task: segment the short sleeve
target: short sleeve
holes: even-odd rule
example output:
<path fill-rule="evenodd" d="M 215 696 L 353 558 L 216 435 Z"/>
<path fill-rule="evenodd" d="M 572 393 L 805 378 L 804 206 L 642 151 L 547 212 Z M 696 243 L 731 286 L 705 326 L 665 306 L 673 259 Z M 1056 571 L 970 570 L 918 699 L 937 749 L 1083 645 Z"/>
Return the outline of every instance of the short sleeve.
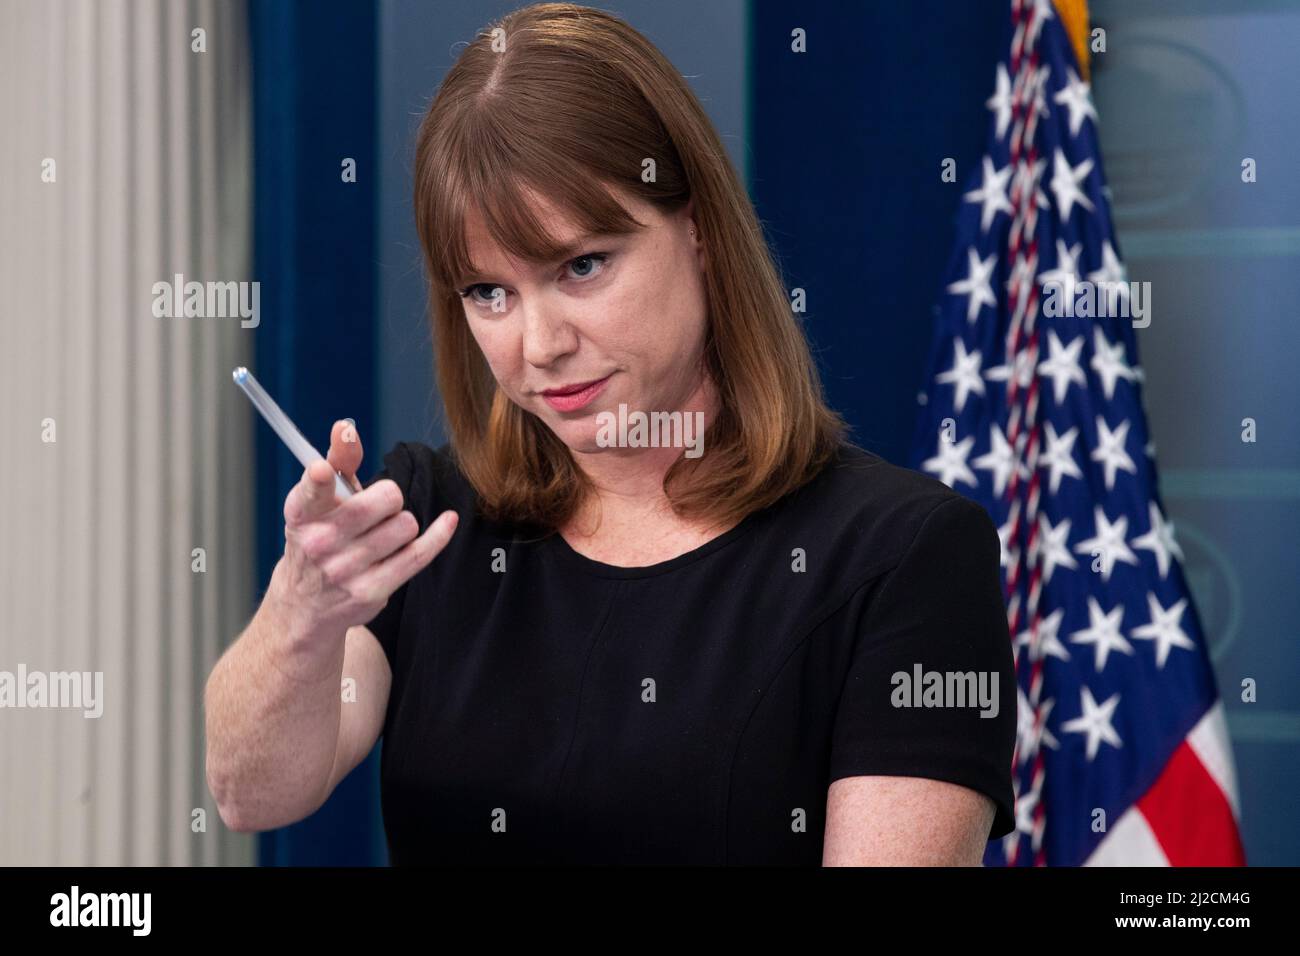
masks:
<path fill-rule="evenodd" d="M 1015 829 L 1011 775 L 1017 724 L 1017 686 L 1000 580 L 1000 545 L 994 525 L 983 507 L 962 496 L 948 497 L 929 513 L 897 565 L 884 577 L 863 613 L 832 735 L 831 780 L 858 775 L 916 776 L 952 782 L 983 793 L 996 804 L 989 840 Z"/>
<path fill-rule="evenodd" d="M 399 442 L 384 456 L 382 469 L 363 485 L 366 489 L 382 479 L 390 479 L 396 482 L 403 494 L 405 509 L 413 511 L 420 523 L 422 532 L 424 525 L 421 514 L 414 506 L 411 493 L 415 468 L 415 463 L 410 450 L 404 442 Z M 374 634 L 384 651 L 391 669 L 395 669 L 395 657 L 397 642 L 409 581 L 403 583 L 390 597 L 387 603 L 366 626 Z"/>

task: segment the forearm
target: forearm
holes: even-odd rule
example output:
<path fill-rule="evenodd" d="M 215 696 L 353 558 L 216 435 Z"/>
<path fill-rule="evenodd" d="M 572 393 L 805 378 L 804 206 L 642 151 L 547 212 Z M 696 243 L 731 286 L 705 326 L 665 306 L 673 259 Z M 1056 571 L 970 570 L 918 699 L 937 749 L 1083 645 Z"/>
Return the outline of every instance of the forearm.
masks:
<path fill-rule="evenodd" d="M 268 593 L 253 620 L 215 666 L 206 686 L 207 779 L 224 823 L 239 831 L 269 829 L 300 820 L 316 810 L 326 797 L 338 740 L 340 717 L 340 687 L 345 647 L 345 627 L 336 635 L 295 633 L 293 617 L 276 598 L 282 566 L 277 565 Z"/>

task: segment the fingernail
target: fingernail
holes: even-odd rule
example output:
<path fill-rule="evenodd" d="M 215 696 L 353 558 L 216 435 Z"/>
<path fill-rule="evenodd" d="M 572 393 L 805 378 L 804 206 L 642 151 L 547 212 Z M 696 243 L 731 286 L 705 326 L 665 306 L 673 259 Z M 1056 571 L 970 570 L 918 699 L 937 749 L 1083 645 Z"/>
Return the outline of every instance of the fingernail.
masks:
<path fill-rule="evenodd" d="M 355 421 L 351 418 L 345 418 L 344 421 L 351 425 L 355 427 Z"/>

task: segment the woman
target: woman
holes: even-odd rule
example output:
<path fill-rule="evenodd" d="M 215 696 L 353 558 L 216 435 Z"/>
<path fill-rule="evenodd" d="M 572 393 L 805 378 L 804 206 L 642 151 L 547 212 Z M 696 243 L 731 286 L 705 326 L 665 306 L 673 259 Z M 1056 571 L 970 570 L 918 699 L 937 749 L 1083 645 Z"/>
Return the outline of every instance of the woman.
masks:
<path fill-rule="evenodd" d="M 749 201 L 700 105 L 668 61 L 637 32 L 607 13 L 567 4 L 537 4 L 509 15 L 463 50 L 418 131 L 415 214 L 431 283 L 437 368 L 451 442 L 439 449 L 399 442 L 362 493 L 340 504 L 326 463 L 313 465 L 285 500 L 286 546 L 258 614 L 216 667 L 208 685 L 209 781 L 226 824 L 243 831 L 277 827 L 311 814 L 383 734 L 382 803 L 392 862 L 980 864 L 985 843 L 1014 829 L 1010 772 L 1016 722 L 1012 654 L 999 587 L 999 540 L 985 511 L 940 483 L 846 444 L 841 420 L 824 405 L 815 368 Z M 335 423 L 328 460 L 355 484 L 363 449 L 349 423 Z M 637 416 L 682 426 L 647 433 L 612 426 Z M 689 422 L 704 426 L 686 449 Z"/>

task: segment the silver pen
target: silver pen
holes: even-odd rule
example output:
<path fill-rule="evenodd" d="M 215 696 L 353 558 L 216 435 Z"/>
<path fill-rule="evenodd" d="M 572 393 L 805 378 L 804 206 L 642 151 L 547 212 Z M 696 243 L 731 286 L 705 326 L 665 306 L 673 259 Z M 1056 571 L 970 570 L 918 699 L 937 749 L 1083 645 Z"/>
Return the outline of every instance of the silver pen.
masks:
<path fill-rule="evenodd" d="M 316 460 L 326 460 L 305 438 L 294 424 L 246 368 L 241 366 L 233 370 L 233 380 L 247 395 L 257 409 L 305 469 Z M 341 473 L 335 470 L 335 491 L 338 499 L 347 499 L 355 493 Z"/>

